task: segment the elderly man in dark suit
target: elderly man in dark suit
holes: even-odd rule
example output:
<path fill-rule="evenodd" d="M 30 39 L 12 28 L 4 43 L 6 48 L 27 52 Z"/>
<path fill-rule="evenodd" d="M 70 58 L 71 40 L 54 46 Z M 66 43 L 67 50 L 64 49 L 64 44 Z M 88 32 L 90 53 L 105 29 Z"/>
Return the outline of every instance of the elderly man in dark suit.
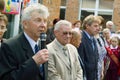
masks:
<path fill-rule="evenodd" d="M 95 35 L 98 33 L 99 29 L 99 20 L 96 16 L 92 15 L 90 15 L 86 17 L 83 22 L 83 26 L 82 24 L 84 31 L 83 29 L 82 36 L 82 40 L 81 44 L 78 49 L 79 55 L 80 55 L 85 66 L 86 76 L 87 76 L 87 80 L 98 80 L 97 72 L 98 70 L 97 71 L 98 57 L 98 52 L 96 44 L 94 37 L 94 35 Z"/>
<path fill-rule="evenodd" d="M 0 80 L 47 80 L 47 63 L 46 63 L 48 60 L 48 50 L 46 49 L 42 49 L 38 51 L 36 51 L 36 47 L 38 43 L 39 42 L 37 42 L 41 33 L 46 31 L 47 29 L 47 18 L 49 15 L 48 9 L 44 5 L 37 3 L 38 4 L 34 4 L 27 7 L 23 10 L 22 19 L 23 31 L 25 31 L 21 33 L 17 36 L 8 40 L 1 45 L 0 52 Z M 41 66 L 43 70 L 41 72 L 40 70 Z M 35 46 L 35 50 L 34 48 Z"/>

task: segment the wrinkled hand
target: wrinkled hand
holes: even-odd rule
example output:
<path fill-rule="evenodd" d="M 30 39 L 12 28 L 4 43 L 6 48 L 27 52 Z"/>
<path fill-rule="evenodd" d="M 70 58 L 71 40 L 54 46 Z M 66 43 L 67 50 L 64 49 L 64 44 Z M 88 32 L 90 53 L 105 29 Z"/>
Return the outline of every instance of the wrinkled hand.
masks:
<path fill-rule="evenodd" d="M 47 60 L 48 62 L 49 55 L 48 54 L 48 50 L 47 49 L 44 49 L 40 50 L 32 57 L 38 66 L 39 65 L 45 63 Z"/>

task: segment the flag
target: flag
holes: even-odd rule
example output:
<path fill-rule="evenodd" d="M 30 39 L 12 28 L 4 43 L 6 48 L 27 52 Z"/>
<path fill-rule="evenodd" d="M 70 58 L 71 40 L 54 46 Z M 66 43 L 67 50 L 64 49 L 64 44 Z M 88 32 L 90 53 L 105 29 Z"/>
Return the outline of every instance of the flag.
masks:
<path fill-rule="evenodd" d="M 20 8 L 21 7 L 20 4 L 20 0 L 5 0 L 5 5 L 3 13 L 12 14 L 19 14 Z"/>

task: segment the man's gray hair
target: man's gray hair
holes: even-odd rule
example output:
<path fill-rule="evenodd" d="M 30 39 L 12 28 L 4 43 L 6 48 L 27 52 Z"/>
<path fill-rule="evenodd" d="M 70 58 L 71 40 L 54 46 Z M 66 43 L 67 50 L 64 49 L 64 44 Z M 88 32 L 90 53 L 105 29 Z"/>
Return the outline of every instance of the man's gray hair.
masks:
<path fill-rule="evenodd" d="M 39 3 L 34 3 L 36 4 L 32 4 L 27 7 L 23 10 L 22 17 L 22 21 L 27 20 L 31 18 L 31 13 L 36 11 L 40 13 L 43 17 L 47 18 L 49 16 L 49 12 L 47 7 Z"/>
<path fill-rule="evenodd" d="M 68 27 L 72 27 L 72 23 L 66 20 L 61 20 L 57 22 L 54 27 L 55 27 L 54 30 L 55 32 L 55 30 L 59 30 L 62 24 L 63 25 L 67 25 Z"/>
<path fill-rule="evenodd" d="M 112 25 L 113 27 L 114 23 L 111 21 L 107 21 L 106 24 L 106 26 Z"/>

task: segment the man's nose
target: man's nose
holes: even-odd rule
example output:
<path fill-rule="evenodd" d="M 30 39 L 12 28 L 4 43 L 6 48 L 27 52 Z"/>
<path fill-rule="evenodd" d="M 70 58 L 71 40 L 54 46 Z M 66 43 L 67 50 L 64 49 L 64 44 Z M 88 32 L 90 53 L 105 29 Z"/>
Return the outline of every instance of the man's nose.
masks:
<path fill-rule="evenodd" d="M 42 20 L 40 25 L 44 27 L 45 25 L 46 27 L 46 23 L 43 21 Z"/>

